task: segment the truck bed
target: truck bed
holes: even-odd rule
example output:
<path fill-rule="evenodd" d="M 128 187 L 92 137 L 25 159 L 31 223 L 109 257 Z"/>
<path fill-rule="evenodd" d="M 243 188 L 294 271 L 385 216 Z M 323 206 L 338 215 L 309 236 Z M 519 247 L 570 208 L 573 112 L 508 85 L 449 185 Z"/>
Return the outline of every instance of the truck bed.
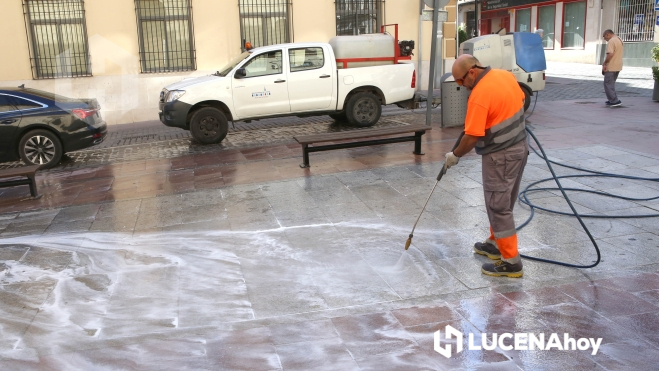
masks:
<path fill-rule="evenodd" d="M 412 80 L 415 69 L 413 63 L 401 63 L 395 64 L 343 69 L 337 69 L 338 77 L 337 81 L 338 89 L 337 110 L 342 110 L 347 94 L 357 87 L 364 86 L 378 86 L 384 97 L 384 104 L 392 104 L 397 102 L 411 99 L 414 97 L 415 89 L 412 85 Z"/>

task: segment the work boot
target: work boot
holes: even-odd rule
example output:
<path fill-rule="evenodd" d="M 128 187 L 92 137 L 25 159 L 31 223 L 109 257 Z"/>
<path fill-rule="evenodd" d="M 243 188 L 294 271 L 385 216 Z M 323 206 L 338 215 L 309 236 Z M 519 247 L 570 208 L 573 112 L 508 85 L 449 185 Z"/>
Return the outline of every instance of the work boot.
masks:
<path fill-rule="evenodd" d="M 486 256 L 493 260 L 501 260 L 501 254 L 498 248 L 488 240 L 484 242 L 478 242 L 474 244 L 474 251 L 478 254 Z"/>
<path fill-rule="evenodd" d="M 523 266 L 521 261 L 514 264 L 512 264 L 502 260 L 492 263 L 487 263 L 483 264 L 481 269 L 482 273 L 487 275 L 494 276 L 502 276 L 514 278 L 518 278 L 523 276 Z"/>

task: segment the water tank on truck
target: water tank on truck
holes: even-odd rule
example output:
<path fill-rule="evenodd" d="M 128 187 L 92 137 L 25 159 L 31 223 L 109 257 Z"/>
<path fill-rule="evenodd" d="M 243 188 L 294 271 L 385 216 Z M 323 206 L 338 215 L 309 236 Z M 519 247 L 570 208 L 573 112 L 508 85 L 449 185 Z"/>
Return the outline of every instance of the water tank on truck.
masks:
<path fill-rule="evenodd" d="M 334 52 L 338 68 L 352 68 L 396 64 L 403 60 L 410 61 L 413 54 L 414 44 L 414 40 L 398 40 L 398 25 L 395 24 L 381 26 L 381 33 L 340 36 L 334 37 L 328 41 Z M 385 33 L 385 26 L 395 26 L 394 36 Z"/>
<path fill-rule="evenodd" d="M 387 34 L 366 34 L 362 35 L 336 36 L 328 41 L 333 50 L 337 60 L 348 59 L 367 59 L 391 58 L 388 60 L 356 62 L 351 62 L 349 66 L 350 68 L 393 64 L 395 55 L 394 46 L 394 37 Z M 342 64 L 338 63 L 338 68 L 343 68 Z"/>

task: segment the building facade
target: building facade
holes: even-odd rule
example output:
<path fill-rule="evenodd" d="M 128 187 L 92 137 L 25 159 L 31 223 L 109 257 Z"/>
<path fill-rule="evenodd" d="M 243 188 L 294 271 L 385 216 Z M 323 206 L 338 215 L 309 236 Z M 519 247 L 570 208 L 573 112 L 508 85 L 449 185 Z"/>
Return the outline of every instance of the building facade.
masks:
<path fill-rule="evenodd" d="M 427 78 L 430 56 L 431 22 L 422 21 L 421 13 L 425 6 L 422 0 L 117 0 L 110 1 L 81 0 L 3 0 L 0 21 L 5 35 L 0 42 L 6 57 L 0 60 L 0 86 L 27 86 L 77 98 L 93 97 L 99 100 L 105 120 L 111 125 L 158 119 L 159 92 L 164 86 L 182 79 L 214 73 L 243 51 L 247 41 L 254 47 L 289 42 L 327 42 L 333 36 L 379 32 L 381 25 L 399 23 L 399 40 L 415 40 L 414 62 L 420 73 Z M 449 21 L 442 26 L 442 58 L 450 60 L 456 56 L 456 0 L 452 0 L 445 8 L 449 14 Z M 427 81 L 420 80 L 418 86 L 427 87 Z M 393 34 L 393 26 L 386 29 Z"/>
<path fill-rule="evenodd" d="M 624 65 L 642 67 L 655 65 L 650 56 L 650 49 L 659 42 L 659 11 L 655 10 L 657 0 L 495 0 L 481 0 L 476 3 L 479 35 L 500 32 L 541 32 L 547 60 L 554 61 L 588 63 L 601 63 L 606 45 L 601 37 L 604 30 L 611 29 L 625 42 Z"/>

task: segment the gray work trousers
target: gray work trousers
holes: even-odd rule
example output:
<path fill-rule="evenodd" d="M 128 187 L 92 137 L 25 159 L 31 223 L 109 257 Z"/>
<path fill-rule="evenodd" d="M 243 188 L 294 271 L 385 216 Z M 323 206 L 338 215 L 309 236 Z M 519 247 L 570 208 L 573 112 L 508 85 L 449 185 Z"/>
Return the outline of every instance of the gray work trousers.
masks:
<path fill-rule="evenodd" d="M 617 94 L 615 88 L 615 83 L 619 74 L 619 71 L 611 72 L 608 71 L 604 73 L 604 88 L 607 98 L 610 103 L 614 103 L 618 101 Z"/>
<path fill-rule="evenodd" d="M 527 161 L 529 149 L 526 138 L 525 139 L 507 148 L 491 153 L 482 156 L 482 176 L 486 209 L 491 227 L 496 239 L 509 237 L 516 234 L 513 211 L 517 198 L 524 169 Z M 499 246 L 503 260 L 514 264 L 520 260 L 519 254 L 516 246 L 507 247 Z"/>

